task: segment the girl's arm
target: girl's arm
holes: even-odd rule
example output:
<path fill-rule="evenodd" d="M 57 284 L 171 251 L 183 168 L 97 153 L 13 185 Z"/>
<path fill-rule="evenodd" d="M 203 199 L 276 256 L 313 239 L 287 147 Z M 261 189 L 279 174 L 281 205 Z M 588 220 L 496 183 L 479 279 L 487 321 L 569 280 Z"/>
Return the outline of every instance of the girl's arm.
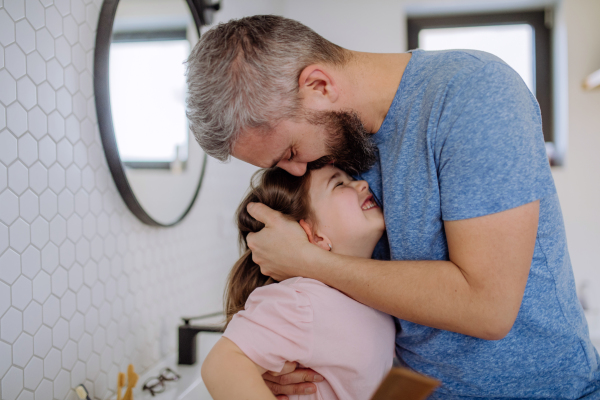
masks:
<path fill-rule="evenodd" d="M 262 377 L 267 370 L 261 367 L 248 358 L 234 342 L 223 336 L 215 345 L 206 358 L 201 369 L 202 378 L 213 399 L 220 400 L 238 399 L 243 400 L 277 400 L 271 392 L 266 385 Z"/>

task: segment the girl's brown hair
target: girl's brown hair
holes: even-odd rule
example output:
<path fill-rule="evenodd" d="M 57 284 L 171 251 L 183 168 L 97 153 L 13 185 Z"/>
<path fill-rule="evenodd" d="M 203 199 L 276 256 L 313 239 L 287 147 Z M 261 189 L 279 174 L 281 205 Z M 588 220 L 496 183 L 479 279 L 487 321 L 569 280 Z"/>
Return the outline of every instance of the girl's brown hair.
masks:
<path fill-rule="evenodd" d="M 247 299 L 254 289 L 276 282 L 273 278 L 261 274 L 260 268 L 252 259 L 252 254 L 247 245 L 246 238 L 249 232 L 259 232 L 265 225 L 253 218 L 247 211 L 247 205 L 251 202 L 260 202 L 281 213 L 295 221 L 311 217 L 311 211 L 308 193 L 310 182 L 310 174 L 308 173 L 301 177 L 294 176 L 277 167 L 259 171 L 253 176 L 249 193 L 241 203 L 236 212 L 240 244 L 243 254 L 233 267 L 229 275 L 224 298 L 226 319 L 227 324 L 238 311 L 243 310 Z"/>

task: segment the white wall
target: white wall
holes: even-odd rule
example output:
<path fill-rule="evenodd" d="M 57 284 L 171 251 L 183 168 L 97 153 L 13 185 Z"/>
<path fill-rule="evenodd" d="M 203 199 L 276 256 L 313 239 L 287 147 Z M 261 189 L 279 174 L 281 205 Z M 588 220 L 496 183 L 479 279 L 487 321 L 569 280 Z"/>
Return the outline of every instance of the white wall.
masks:
<path fill-rule="evenodd" d="M 582 88 L 582 83 L 586 76 L 600 68 L 600 2 L 596 0 L 567 0 L 562 3 L 568 50 L 568 81 L 568 148 L 565 167 L 552 169 L 558 191 L 564 216 L 571 259 L 577 283 L 587 282 L 588 287 L 585 291 L 596 312 L 600 311 L 600 259 L 598 251 L 600 244 L 600 159 L 598 152 L 600 148 L 600 89 L 585 92 Z M 595 326 L 596 330 L 600 336 L 600 326 Z"/>

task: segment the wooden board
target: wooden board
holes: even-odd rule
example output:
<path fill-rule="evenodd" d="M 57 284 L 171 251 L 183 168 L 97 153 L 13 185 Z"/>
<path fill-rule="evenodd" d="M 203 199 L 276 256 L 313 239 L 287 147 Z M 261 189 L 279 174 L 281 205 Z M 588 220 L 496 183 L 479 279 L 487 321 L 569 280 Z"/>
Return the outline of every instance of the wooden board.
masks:
<path fill-rule="evenodd" d="M 434 379 L 417 373 L 405 368 L 392 368 L 386 377 L 382 382 L 373 396 L 370 400 L 422 400 L 427 398 L 441 383 Z"/>

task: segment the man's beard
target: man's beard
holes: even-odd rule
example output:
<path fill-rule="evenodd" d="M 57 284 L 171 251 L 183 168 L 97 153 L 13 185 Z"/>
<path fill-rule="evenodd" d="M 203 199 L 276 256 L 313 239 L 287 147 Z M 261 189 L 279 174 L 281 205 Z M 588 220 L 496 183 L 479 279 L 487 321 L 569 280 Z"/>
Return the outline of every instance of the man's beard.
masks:
<path fill-rule="evenodd" d="M 377 160 L 377 148 L 371 139 L 371 135 L 365 128 L 357 113 L 353 111 L 322 111 L 318 112 L 310 112 L 306 117 L 311 124 L 324 126 L 329 135 L 326 140 L 326 144 L 331 153 L 312 162 L 308 163 L 309 170 L 322 168 L 324 165 L 333 163 L 337 167 L 343 170 L 350 175 L 356 175 L 369 169 L 374 165 Z"/>

